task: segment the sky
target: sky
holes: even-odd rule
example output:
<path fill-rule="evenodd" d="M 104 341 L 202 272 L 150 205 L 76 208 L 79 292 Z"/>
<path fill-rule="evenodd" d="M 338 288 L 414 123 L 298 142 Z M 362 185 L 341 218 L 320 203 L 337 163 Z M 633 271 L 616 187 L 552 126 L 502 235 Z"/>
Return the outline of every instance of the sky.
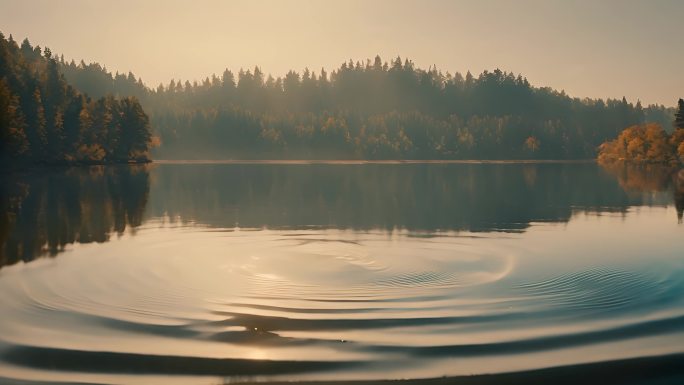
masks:
<path fill-rule="evenodd" d="M 617 98 L 674 106 L 678 98 L 684 97 L 684 0 L 481 0 L 460 1 L 436 0 L 237 0 L 233 1 L 205 0 L 182 1 L 178 0 L 0 0 L 0 31 L 20 41 L 25 38 L 66 58 L 101 63 L 113 72 L 132 72 L 151 87 L 172 80 L 200 80 L 214 73 L 220 74 L 227 68 L 236 71 L 258 65 L 265 73 L 281 76 L 291 69 L 300 71 L 307 67 L 314 70 L 338 68 L 343 61 L 372 59 L 378 54 L 386 61 L 401 55 L 423 68 L 435 65 L 444 72 L 479 73 L 497 68 L 526 76 L 533 85 L 552 87 L 578 97 Z"/>

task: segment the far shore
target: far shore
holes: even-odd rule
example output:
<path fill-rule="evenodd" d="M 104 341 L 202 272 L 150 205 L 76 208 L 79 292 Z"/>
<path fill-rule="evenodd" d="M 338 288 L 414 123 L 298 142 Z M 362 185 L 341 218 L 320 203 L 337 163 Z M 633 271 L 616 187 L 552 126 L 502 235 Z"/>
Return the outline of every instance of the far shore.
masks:
<path fill-rule="evenodd" d="M 275 159 L 253 159 L 255 160 L 241 159 L 213 160 L 214 159 L 189 160 L 154 159 L 151 163 L 160 164 L 338 164 L 343 165 L 347 164 L 351 165 L 358 164 L 576 164 L 596 163 L 596 159 L 562 160 L 478 160 L 474 159 L 468 160 L 362 160 L 364 159 L 357 160 L 353 159 L 345 160 L 323 159 L 301 159 L 295 160 L 285 159 L 281 160 Z"/>
<path fill-rule="evenodd" d="M 107 166 L 142 165 L 153 163 L 152 159 L 139 159 L 137 160 L 115 161 L 84 161 L 45 163 L 47 162 L 8 164 L 0 163 L 0 172 L 6 172 L 27 171 L 39 169 L 40 170 L 55 168 L 61 169 L 79 167 Z"/>

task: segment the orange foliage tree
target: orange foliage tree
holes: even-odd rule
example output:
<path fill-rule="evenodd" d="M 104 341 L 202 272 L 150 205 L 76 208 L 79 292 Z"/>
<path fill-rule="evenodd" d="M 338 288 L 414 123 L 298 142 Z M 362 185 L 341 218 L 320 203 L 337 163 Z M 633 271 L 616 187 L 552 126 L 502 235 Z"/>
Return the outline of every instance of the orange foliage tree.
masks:
<path fill-rule="evenodd" d="M 678 163 L 680 158 L 684 153 L 684 130 L 679 129 L 672 135 L 668 135 L 660 125 L 653 123 L 648 124 L 631 126 L 622 131 L 615 140 L 605 142 L 599 148 L 598 161 L 603 164 L 618 162 L 649 163 Z"/>

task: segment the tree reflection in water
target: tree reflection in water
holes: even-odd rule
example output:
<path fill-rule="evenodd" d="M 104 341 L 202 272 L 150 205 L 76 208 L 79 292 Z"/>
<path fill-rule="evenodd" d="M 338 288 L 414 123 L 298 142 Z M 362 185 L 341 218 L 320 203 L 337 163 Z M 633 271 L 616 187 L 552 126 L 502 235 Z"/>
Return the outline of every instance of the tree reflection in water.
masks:
<path fill-rule="evenodd" d="M 669 190 L 673 190 L 673 201 L 677 212 L 678 222 L 681 223 L 684 215 L 684 169 L 667 165 L 653 164 L 633 164 L 617 163 L 603 166 L 611 175 L 616 177 L 621 187 L 627 192 L 661 192 Z"/>
<path fill-rule="evenodd" d="M 57 254 L 73 243 L 107 242 L 113 234 L 133 233 L 147 219 L 160 219 L 164 222 L 196 223 L 216 228 L 268 228 L 272 229 L 321 228 L 392 231 L 400 229 L 428 234 L 441 231 L 502 232 L 523 232 L 534 222 L 568 222 L 575 212 L 624 212 L 631 206 L 672 204 L 672 192 L 680 223 L 684 209 L 684 174 L 673 169 L 653 166 L 613 166 L 606 169 L 588 164 L 366 164 L 362 165 L 322 164 L 165 164 L 150 166 L 106 166 L 36 171 L 3 175 L 0 191 L 0 266 Z"/>
<path fill-rule="evenodd" d="M 54 256 L 71 243 L 107 242 L 112 233 L 123 234 L 127 228 L 134 229 L 142 223 L 150 186 L 149 166 L 99 166 L 80 168 L 43 170 L 4 175 L 0 198 L 2 213 L 0 217 L 0 265 L 7 265 L 22 261 L 29 261 L 39 256 L 46 255 Z"/>

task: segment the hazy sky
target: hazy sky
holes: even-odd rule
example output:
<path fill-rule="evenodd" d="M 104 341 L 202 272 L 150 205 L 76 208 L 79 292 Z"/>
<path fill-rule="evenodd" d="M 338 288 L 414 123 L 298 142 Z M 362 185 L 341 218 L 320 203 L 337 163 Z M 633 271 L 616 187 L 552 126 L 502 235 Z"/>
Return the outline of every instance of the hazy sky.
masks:
<path fill-rule="evenodd" d="M 33 44 L 50 47 L 54 52 L 76 60 L 97 61 L 113 71 L 132 72 L 153 86 L 171 79 L 196 80 L 227 69 L 237 70 L 258 65 L 266 72 L 278 76 L 290 70 L 336 68 L 347 59 L 362 60 L 379 55 L 386 60 L 400 55 L 425 68 L 434 64 L 443 71 L 479 74 L 482 70 L 498 68 L 523 74 L 536 86 L 550 86 L 580 97 L 626 97 L 633 101 L 674 105 L 677 98 L 684 97 L 684 0 L 504 0 L 500 1 L 382 0 L 211 1 L 143 0 L 92 1 L 80 0 L 0 0 L 0 31 L 19 40 L 28 37 Z"/>

